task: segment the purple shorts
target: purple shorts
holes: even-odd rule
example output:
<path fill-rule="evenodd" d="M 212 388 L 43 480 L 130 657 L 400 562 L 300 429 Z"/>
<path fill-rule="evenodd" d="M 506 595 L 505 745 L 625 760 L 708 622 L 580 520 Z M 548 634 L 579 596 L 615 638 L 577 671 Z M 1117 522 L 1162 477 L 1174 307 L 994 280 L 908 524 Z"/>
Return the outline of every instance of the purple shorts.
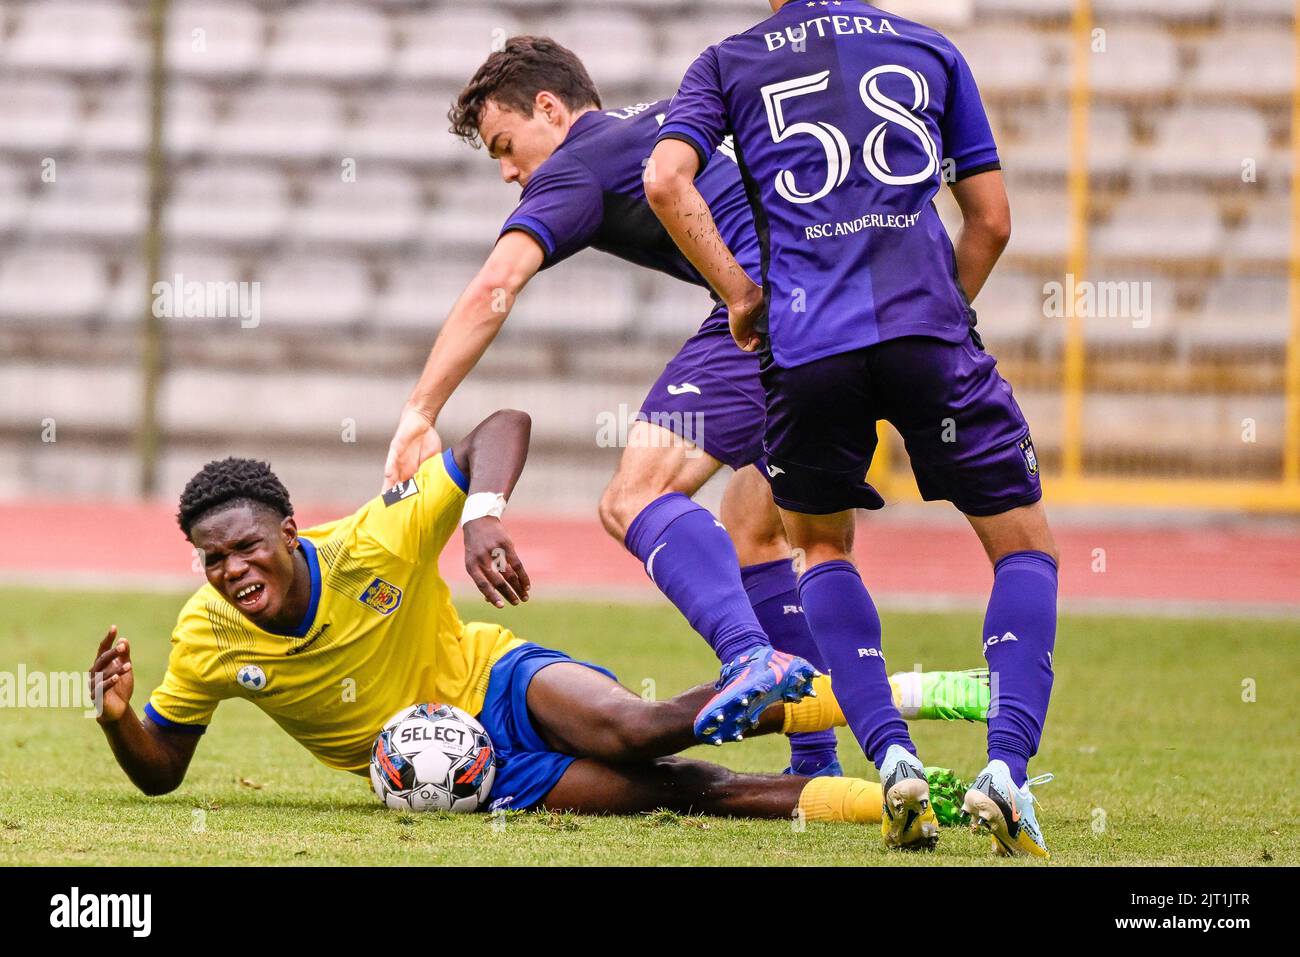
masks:
<path fill-rule="evenodd" d="M 701 448 L 706 453 L 736 470 L 759 461 L 763 453 L 763 430 L 765 415 L 764 389 L 759 375 L 759 355 L 741 351 L 730 335 L 726 309 L 720 306 L 670 361 L 646 397 L 636 418 L 662 427 Z"/>
<path fill-rule="evenodd" d="M 916 336 L 899 338 L 785 370 L 765 358 L 762 375 L 767 397 L 766 449 L 768 454 L 767 471 L 776 502 L 785 509 L 806 514 L 825 514 L 863 506 L 861 484 L 877 445 L 875 423 L 881 418 L 893 424 L 903 437 L 920 492 L 925 500 L 949 500 L 964 514 L 988 517 L 1041 499 L 1039 467 L 1028 425 L 1007 383 L 996 370 L 996 360 L 971 340 L 958 343 Z"/>

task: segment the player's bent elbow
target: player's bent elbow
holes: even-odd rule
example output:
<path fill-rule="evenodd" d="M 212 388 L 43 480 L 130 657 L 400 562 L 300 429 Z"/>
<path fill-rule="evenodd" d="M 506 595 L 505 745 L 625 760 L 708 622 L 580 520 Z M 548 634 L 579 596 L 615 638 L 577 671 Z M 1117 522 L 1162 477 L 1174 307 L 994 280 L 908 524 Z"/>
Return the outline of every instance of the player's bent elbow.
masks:
<path fill-rule="evenodd" d="M 658 170 L 653 178 L 647 178 L 644 184 L 647 201 L 653 210 L 658 213 L 668 209 L 673 200 L 681 195 L 689 180 L 677 170 Z"/>

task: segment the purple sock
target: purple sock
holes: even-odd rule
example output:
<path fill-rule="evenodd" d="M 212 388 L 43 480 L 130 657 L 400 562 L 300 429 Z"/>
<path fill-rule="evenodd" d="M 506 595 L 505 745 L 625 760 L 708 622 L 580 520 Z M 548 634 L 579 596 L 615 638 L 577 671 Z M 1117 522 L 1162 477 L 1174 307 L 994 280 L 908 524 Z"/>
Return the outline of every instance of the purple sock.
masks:
<path fill-rule="evenodd" d="M 741 567 L 741 576 L 756 617 L 777 650 L 802 657 L 825 673 L 824 662 L 808 628 L 803 609 L 799 602 L 797 581 L 790 558 Z M 796 774 L 813 775 L 837 761 L 837 744 L 834 730 L 790 734 L 791 756 L 790 768 Z"/>
<path fill-rule="evenodd" d="M 849 561 L 837 560 L 816 565 L 799 579 L 798 592 L 808 625 L 831 675 L 834 691 L 851 729 L 868 757 L 879 767 L 890 745 L 897 744 L 916 754 L 905 722 L 894 704 L 881 647 L 881 624 L 873 602 L 855 567 Z"/>
<path fill-rule="evenodd" d="M 737 554 L 726 531 L 712 514 L 681 493 L 668 493 L 648 505 L 629 525 L 624 545 L 641 560 L 650 578 L 706 640 L 724 664 L 754 648 L 770 644 L 752 609 L 742 584 Z"/>
<path fill-rule="evenodd" d="M 984 623 L 984 655 L 996 683 L 988 723 L 988 760 L 1001 760 L 1007 763 L 1014 783 L 1022 787 L 1027 777 L 1027 762 L 1038 750 L 1053 682 L 1052 658 L 1056 628 L 1057 566 L 1049 556 L 1039 551 L 1022 551 L 1005 556 L 995 564 L 993 586 Z"/>

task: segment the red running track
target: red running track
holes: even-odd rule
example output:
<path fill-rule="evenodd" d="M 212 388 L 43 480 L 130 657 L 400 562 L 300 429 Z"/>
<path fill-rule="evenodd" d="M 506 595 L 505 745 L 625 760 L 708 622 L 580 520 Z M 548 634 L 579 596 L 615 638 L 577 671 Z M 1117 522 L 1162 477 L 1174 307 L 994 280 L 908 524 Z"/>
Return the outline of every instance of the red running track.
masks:
<path fill-rule="evenodd" d="M 1300 616 L 1300 531 L 1202 527 L 1124 526 L 1100 527 L 1076 525 L 1056 529 L 1062 556 L 1061 595 L 1066 601 L 1180 606 L 1199 603 L 1271 609 Z M 56 584 L 60 582 L 183 587 L 197 578 L 189 547 L 177 531 L 170 509 L 158 504 L 44 502 L 0 503 L 0 577 Z M 980 602 L 988 595 L 990 570 L 973 533 L 959 525 L 903 524 L 884 520 L 861 527 L 857 558 L 874 595 L 884 600 Z M 656 594 L 639 565 L 592 520 L 514 514 L 509 523 L 537 594 L 604 597 L 612 591 L 651 598 Z M 453 587 L 469 588 L 457 547 L 447 548 L 442 567 Z M 337 512 L 308 508 L 299 510 L 300 521 L 310 524 L 332 518 Z"/>

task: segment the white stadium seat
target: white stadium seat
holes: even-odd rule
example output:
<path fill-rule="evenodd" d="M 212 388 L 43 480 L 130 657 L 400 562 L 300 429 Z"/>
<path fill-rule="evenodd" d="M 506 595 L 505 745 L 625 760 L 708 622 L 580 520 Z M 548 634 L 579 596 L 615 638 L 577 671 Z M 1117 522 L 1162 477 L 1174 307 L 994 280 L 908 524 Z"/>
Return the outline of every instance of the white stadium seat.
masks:
<path fill-rule="evenodd" d="M 72 160 L 61 165 L 55 182 L 42 182 L 35 194 L 28 221 L 28 233 L 39 238 L 76 237 L 100 242 L 133 243 L 143 234 L 147 221 L 146 171 L 141 164 L 111 165 Z"/>
<path fill-rule="evenodd" d="M 1289 96 L 1295 82 L 1295 45 L 1291 34 L 1280 31 L 1225 32 L 1207 40 L 1197 48 L 1197 62 L 1188 79 L 1188 90 L 1199 98 L 1285 98 Z"/>
<path fill-rule="evenodd" d="M 464 256 L 478 251 L 486 254 L 495 242 L 499 231 L 517 204 L 519 197 L 518 187 L 489 179 L 485 175 L 462 179 L 451 184 L 450 191 L 438 197 L 438 202 L 426 215 L 421 231 L 422 242 L 434 248 L 451 251 L 460 250 Z"/>
<path fill-rule="evenodd" d="M 0 81 L 0 115 L 4 118 L 0 125 L 0 150 L 35 152 L 45 156 L 54 156 L 67 148 L 73 141 L 79 119 L 79 98 L 75 87 L 65 81 L 19 78 Z"/>
<path fill-rule="evenodd" d="M 1099 21 L 1108 18 L 1131 16 L 1158 19 L 1178 23 L 1209 20 L 1219 12 L 1222 0 L 1093 0 L 1093 14 Z"/>
<path fill-rule="evenodd" d="M 358 123 L 344 133 L 342 151 L 361 160 L 377 159 L 416 164 L 428 164 L 434 162 L 484 162 L 485 152 L 476 151 L 449 132 L 447 116 L 450 96 L 440 96 L 423 90 L 418 92 L 385 92 L 366 97 Z"/>
<path fill-rule="evenodd" d="M 508 38 L 520 32 L 518 21 L 506 11 L 465 7 L 455 7 L 454 12 L 440 9 L 412 13 L 403 19 L 401 25 L 402 42 L 396 56 L 395 69 L 398 76 L 408 79 L 441 81 L 461 88 L 493 51 L 502 47 Z"/>
<path fill-rule="evenodd" d="M 322 327 L 347 326 L 359 323 L 368 313 L 372 299 L 372 287 L 368 271 L 360 261 L 299 255 L 258 267 L 249 275 L 252 280 L 260 283 L 261 327 L 273 332 L 292 326 Z"/>
<path fill-rule="evenodd" d="M 970 66 L 982 94 L 993 96 L 1023 96 L 1052 93 L 1063 73 L 1048 66 L 1062 44 L 1056 39 L 1040 33 L 1011 31 L 989 27 L 955 35 L 953 39 Z"/>
<path fill-rule="evenodd" d="M 431 342 L 453 305 L 481 264 L 472 261 L 448 260 L 425 256 L 395 262 L 388 271 L 386 285 L 372 312 L 373 324 L 384 329 L 402 329 L 426 334 Z"/>
<path fill-rule="evenodd" d="M 669 98 L 676 92 L 686 71 L 704 49 L 735 33 L 745 30 L 756 22 L 749 12 L 739 10 L 723 15 L 711 10 L 707 12 L 701 10 L 699 16 L 660 33 L 663 44 L 653 72 L 661 89 L 648 91 L 647 96 Z M 602 78 L 594 77 L 599 88 Z M 607 107 L 615 105 L 606 103 Z"/>
<path fill-rule="evenodd" d="M 276 38 L 267 55 L 266 68 L 269 75 L 286 79 L 321 79 L 335 81 L 366 81 L 375 79 L 387 73 L 392 57 L 392 37 L 388 21 L 381 15 L 362 6 L 309 5 L 288 11 L 279 17 Z"/>
<path fill-rule="evenodd" d="M 1293 0 L 1232 0 L 1224 6 L 1226 17 L 1229 21 L 1256 22 L 1263 18 L 1276 18 L 1282 20 L 1289 20 L 1295 16 L 1295 8 Z"/>
<path fill-rule="evenodd" d="M 654 34 L 642 19 L 629 13 L 593 12 L 587 14 L 562 16 L 547 24 L 546 34 L 574 52 L 584 63 L 599 90 L 611 86 L 646 88 L 650 96 L 655 84 L 647 79 L 653 75 L 656 60 Z"/>
<path fill-rule="evenodd" d="M 1179 66 L 1176 45 L 1167 33 L 1156 30 L 1122 26 L 1105 29 L 1105 51 L 1093 53 L 1089 61 L 1089 80 L 1091 88 L 1097 93 L 1112 96 L 1132 98 L 1160 97 L 1173 92 L 1178 83 Z"/>
<path fill-rule="evenodd" d="M 265 27 L 262 15 L 255 7 L 240 3 L 208 2 L 187 2 L 173 5 L 169 13 L 166 56 L 169 67 L 181 75 L 209 78 L 232 78 L 252 74 L 261 68 Z"/>
<path fill-rule="evenodd" d="M 634 331 L 639 338 L 658 338 L 680 343 L 695 333 L 715 307 L 708 289 L 681 281 L 663 274 L 654 273 L 642 278 L 649 280 L 649 291 L 641 300 L 635 319 Z"/>
<path fill-rule="evenodd" d="M 1022 111 L 1018 114 L 1023 134 L 1006 147 L 998 140 L 1004 168 L 1009 176 L 1022 172 L 1028 175 L 1062 177 L 1067 174 L 1071 153 L 1070 147 L 1071 121 L 1069 113 L 1062 108 L 1038 113 Z M 1088 169 L 1094 176 L 1120 176 L 1130 171 L 1133 152 L 1132 139 L 1127 116 L 1121 111 L 1094 104 L 1089 113 Z"/>
<path fill-rule="evenodd" d="M 0 261 L 0 319 L 48 322 L 82 322 L 94 319 L 102 313 L 104 295 L 107 289 L 107 276 L 104 264 L 97 256 L 55 248 L 23 247 Z"/>
<path fill-rule="evenodd" d="M 1253 160 L 1262 168 L 1270 153 L 1268 128 L 1262 116 L 1247 107 L 1185 107 L 1161 116 L 1156 121 L 1154 143 L 1141 155 L 1141 167 L 1155 177 L 1198 177 L 1241 180 L 1244 160 Z"/>
<path fill-rule="evenodd" d="M 0 163 L 0 239 L 3 239 L 20 228 L 25 221 L 30 203 L 28 195 L 28 178 L 16 167 Z"/>
<path fill-rule="evenodd" d="M 574 261 L 559 271 L 544 271 L 531 281 L 516 305 L 506 326 L 507 334 L 515 336 L 552 336 L 562 338 L 569 336 L 614 336 L 624 334 L 630 327 L 634 302 L 633 273 L 623 264 L 597 265 L 591 261 L 581 262 Z"/>
<path fill-rule="evenodd" d="M 1289 328 L 1288 287 L 1285 279 L 1270 277 L 1232 277 L 1219 280 L 1209 288 L 1202 317 L 1184 328 L 1182 338 L 1191 350 L 1230 350 L 1246 348 L 1280 350 L 1285 346 Z"/>
<path fill-rule="evenodd" d="M 990 17 L 1023 18 L 1037 18 L 1055 20 L 1068 18 L 1074 10 L 1076 0 L 975 0 L 974 18 L 977 23 Z"/>
<path fill-rule="evenodd" d="M 1006 254 L 1013 258 L 1038 259 L 1058 259 L 1068 254 L 1070 238 L 1069 209 L 1065 196 L 1059 191 L 1043 193 L 1016 190 L 1011 196 L 1012 233 Z M 950 237 L 955 238 L 956 234 L 951 224 L 949 228 Z"/>
<path fill-rule="evenodd" d="M 421 216 L 418 186 L 409 175 L 359 166 L 355 181 L 347 182 L 334 170 L 324 177 L 317 173 L 311 182 L 307 202 L 293 217 L 290 230 L 295 239 L 304 243 L 381 248 L 387 246 L 398 247 L 416 238 Z"/>
<path fill-rule="evenodd" d="M 1224 232 L 1217 205 L 1203 194 L 1145 194 L 1117 206 L 1108 222 L 1093 231 L 1092 251 L 1099 257 L 1151 261 L 1171 265 L 1188 265 L 1210 259 L 1222 252 Z"/>
<path fill-rule="evenodd" d="M 1242 227 L 1230 236 L 1226 253 L 1228 263 L 1239 268 L 1260 264 L 1280 266 L 1287 260 L 1291 242 L 1291 220 L 1289 206 L 1284 196 L 1259 201 L 1248 215 Z"/>
<path fill-rule="evenodd" d="M 1176 288 L 1170 279 L 1131 272 L 1121 273 L 1103 273 L 1089 273 L 1085 278 L 1093 287 L 1093 314 L 1083 317 L 1084 337 L 1090 347 L 1122 348 L 1128 352 L 1163 348 L 1171 342 L 1176 322 Z M 1064 335 L 1065 323 L 1064 319 L 1056 321 L 1060 335 Z"/>
<path fill-rule="evenodd" d="M 150 92 L 140 81 L 129 80 L 115 86 L 103 88 L 98 94 L 98 106 L 82 128 L 80 135 L 83 147 L 93 153 L 139 155 L 147 149 Z M 212 94 L 205 86 L 176 80 L 168 87 L 165 105 L 164 138 L 168 151 L 176 158 L 211 149 L 215 114 Z"/>
<path fill-rule="evenodd" d="M 123 71 L 142 71 L 147 60 L 143 38 L 136 28 L 137 13 L 126 4 L 103 2 L 68 2 L 64 0 L 44 1 L 23 5 L 16 30 L 5 50 L 6 64 L 12 68 L 55 71 L 79 75 L 89 75 Z"/>
<path fill-rule="evenodd" d="M 286 187 L 278 173 L 262 167 L 237 167 L 209 166 L 181 175 L 174 184 L 164 223 L 168 235 L 176 239 L 198 243 L 213 242 L 252 245 L 269 243 L 281 235 L 287 222 Z"/>
<path fill-rule="evenodd" d="M 977 314 L 977 328 L 992 349 L 1001 343 L 1030 341 L 1041 337 L 1047 330 L 1051 321 L 1045 318 L 1043 310 L 1044 297 L 1042 277 L 997 268 L 993 271 L 973 304 Z"/>
<path fill-rule="evenodd" d="M 112 367 L 65 363 L 14 361 L 0 366 L 0 423 L 27 429 L 47 418 L 53 419 L 58 428 L 95 429 L 130 428 L 138 421 L 140 392 L 138 371 L 134 365 Z M 91 475 L 80 490 L 83 495 L 99 496 L 105 494 L 96 477 Z M 35 458 L 44 459 L 55 454 L 65 443 L 60 441 L 43 447 Z M 78 442 L 66 443 L 68 449 L 77 448 Z"/>
<path fill-rule="evenodd" d="M 230 115 L 218 126 L 211 149 L 224 156 L 290 160 L 308 160 L 337 154 L 340 142 L 341 106 L 335 94 L 316 87 L 289 87 L 276 84 L 258 88 L 234 99 Z"/>

